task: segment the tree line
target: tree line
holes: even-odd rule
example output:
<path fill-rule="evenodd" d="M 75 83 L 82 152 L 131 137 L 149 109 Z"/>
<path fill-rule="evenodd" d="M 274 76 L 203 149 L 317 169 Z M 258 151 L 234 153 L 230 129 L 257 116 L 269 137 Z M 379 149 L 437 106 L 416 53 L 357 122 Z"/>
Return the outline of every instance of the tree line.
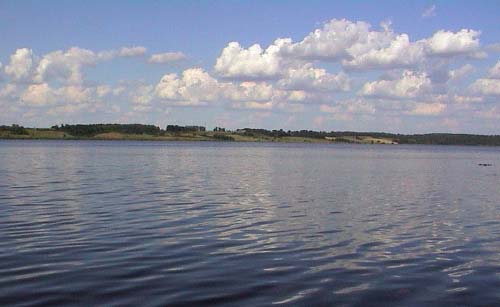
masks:
<path fill-rule="evenodd" d="M 422 134 L 396 134 L 380 132 L 364 132 L 342 131 L 333 131 L 329 132 L 323 131 L 301 130 L 297 131 L 271 130 L 261 129 L 246 128 L 235 131 L 243 135 L 256 137 L 260 136 L 275 137 L 300 137 L 324 139 L 325 137 L 335 138 L 339 141 L 351 142 L 343 137 L 358 137 L 367 136 L 377 138 L 385 138 L 390 139 L 400 144 L 418 144 L 441 145 L 477 145 L 500 146 L 500 135 L 485 135 L 463 134 L 438 133 Z"/>
<path fill-rule="evenodd" d="M 165 130 L 163 130 L 159 127 L 154 125 L 132 124 L 63 124 L 59 126 L 57 125 L 50 127 L 57 131 L 63 131 L 73 136 L 82 137 L 91 137 L 100 134 L 113 132 L 127 134 L 146 134 L 156 136 L 164 135 L 166 132 L 170 133 L 193 132 L 205 132 L 206 128 L 202 126 L 189 126 L 167 125 Z"/>
<path fill-rule="evenodd" d="M 94 136 L 98 134 L 114 132 L 126 134 L 139 134 L 160 135 L 161 129 L 154 125 L 130 124 L 77 124 L 73 125 L 63 124 L 60 126 L 52 126 L 51 128 L 57 131 L 63 131 L 73 136 L 82 137 L 90 137 Z"/>
<path fill-rule="evenodd" d="M 206 130 L 206 128 L 202 126 L 187 126 L 171 125 L 167 125 L 166 130 L 168 132 L 205 132 Z"/>
<path fill-rule="evenodd" d="M 234 132 L 228 131 L 224 128 L 220 127 L 216 127 L 214 137 L 221 140 L 229 140 L 233 139 L 229 134 L 234 133 L 254 137 L 258 137 L 263 136 L 276 138 L 285 137 L 298 137 L 324 139 L 328 137 L 341 142 L 351 142 L 344 137 L 364 137 L 385 138 L 390 139 L 400 144 L 418 144 L 441 145 L 477 145 L 500 146 L 500 135 L 451 134 L 447 133 L 415 134 L 396 134 L 379 132 L 325 131 L 301 130 L 294 131 L 258 129 L 250 128 L 239 129 Z M 51 126 L 51 130 L 62 131 L 74 137 L 92 137 L 99 134 L 113 132 L 128 134 L 144 134 L 156 136 L 174 133 L 191 132 L 205 132 L 206 128 L 202 126 L 189 126 L 167 125 L 165 131 L 156 125 L 130 124 L 64 124 Z M 4 125 L 0 126 L 0 132 L 5 132 L 14 135 L 29 135 L 27 128 L 14 124 L 10 126 Z"/>
<path fill-rule="evenodd" d="M 27 129 L 22 126 L 15 124 L 14 124 L 10 126 L 2 125 L 0 127 L 0 132 L 7 132 L 16 135 L 27 135 L 29 134 L 27 130 Z"/>

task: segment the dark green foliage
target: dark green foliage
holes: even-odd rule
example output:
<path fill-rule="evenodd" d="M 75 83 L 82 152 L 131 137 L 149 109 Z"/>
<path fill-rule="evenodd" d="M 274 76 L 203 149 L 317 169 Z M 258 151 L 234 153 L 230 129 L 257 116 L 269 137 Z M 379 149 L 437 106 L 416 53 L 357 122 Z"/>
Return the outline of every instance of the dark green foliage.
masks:
<path fill-rule="evenodd" d="M 238 129 L 237 132 L 246 136 L 257 137 L 261 136 L 274 137 L 284 137 L 288 136 L 299 137 L 318 138 L 323 139 L 327 136 L 329 136 L 329 134 L 325 132 L 321 132 L 305 130 L 295 131 L 284 131 L 283 129 L 277 130 L 256 129 L 248 128 Z"/>
<path fill-rule="evenodd" d="M 15 135 L 27 135 L 29 134 L 27 130 L 22 126 L 15 124 L 14 124 L 10 126 L 6 126 L 4 125 L 0 126 L 0 131 L 3 131 L 8 132 Z"/>
<path fill-rule="evenodd" d="M 86 125 L 82 124 L 77 124 L 75 125 L 61 125 L 59 128 L 53 127 L 56 130 L 63 131 L 71 135 L 76 136 L 92 137 L 98 134 L 105 133 L 114 132 L 128 134 L 137 134 L 160 135 L 160 128 L 156 126 L 152 125 L 132 124 L 90 124 Z"/>
<path fill-rule="evenodd" d="M 402 144 L 418 144 L 441 145 L 477 145 L 500 146 L 500 135 L 483 135 L 461 134 L 449 134 L 445 133 L 423 134 L 408 135 L 377 132 L 355 132 L 349 131 L 331 132 L 303 130 L 297 131 L 272 130 L 244 128 L 236 131 L 239 133 L 248 136 L 256 137 L 260 136 L 277 137 L 290 136 L 297 137 L 318 138 L 323 139 L 326 137 L 335 137 L 337 142 L 350 142 L 346 137 L 354 137 L 359 140 L 361 136 L 368 136 L 376 138 L 386 138 L 391 139 L 395 142 Z"/>
<path fill-rule="evenodd" d="M 395 137 L 400 144 L 422 144 L 445 145 L 479 145 L 500 146 L 500 135 L 480 135 L 458 134 L 422 134 L 420 135 L 398 135 Z"/>
<path fill-rule="evenodd" d="M 166 130 L 168 132 L 178 133 L 179 132 L 205 132 L 206 130 L 206 128 L 202 126 L 185 126 L 171 125 L 167 125 Z"/>
<path fill-rule="evenodd" d="M 235 139 L 233 137 L 226 135 L 222 133 L 215 133 L 213 136 L 214 139 L 222 141 L 234 141 Z"/>

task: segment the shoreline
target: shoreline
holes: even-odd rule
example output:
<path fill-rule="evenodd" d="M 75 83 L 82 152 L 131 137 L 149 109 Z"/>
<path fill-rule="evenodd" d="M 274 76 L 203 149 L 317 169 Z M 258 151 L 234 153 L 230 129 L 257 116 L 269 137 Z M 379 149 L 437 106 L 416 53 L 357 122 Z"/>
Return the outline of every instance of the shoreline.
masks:
<path fill-rule="evenodd" d="M 352 136 L 335 138 L 329 137 L 288 136 L 276 136 L 260 134 L 248 134 L 233 132 L 195 131 L 197 132 L 166 132 L 156 135 L 145 133 L 127 133 L 115 132 L 99 133 L 95 135 L 83 136 L 76 136 L 72 135 L 67 132 L 48 129 L 42 129 L 26 128 L 24 134 L 6 133 L 0 134 L 0 139 L 35 140 L 88 140 L 131 141 L 143 141 L 166 142 L 178 141 L 183 142 L 205 142 L 209 141 L 218 142 L 232 142 L 287 143 L 321 143 L 325 144 L 332 143 L 382 144 L 396 144 L 392 139 L 386 138 L 377 138 L 369 136 Z"/>
<path fill-rule="evenodd" d="M 130 141 L 139 142 L 146 142 L 167 143 L 171 142 L 192 143 L 201 142 L 230 143 L 250 143 L 273 144 L 310 144 L 353 145 L 376 145 L 422 146 L 455 146 L 478 147 L 486 147 L 490 148 L 499 147 L 498 145 L 477 144 L 437 144 L 415 143 L 395 144 L 381 143 L 341 142 L 325 141 L 320 139 L 312 141 L 308 140 L 304 141 L 282 140 L 248 140 L 228 141 L 213 139 L 194 139 L 186 138 L 170 139 L 148 138 L 117 138 L 113 139 L 109 138 L 46 138 L 21 137 L 0 137 L 0 141 L 59 141 L 96 141 L 103 142 L 107 141 L 112 142 Z"/>
<path fill-rule="evenodd" d="M 203 142 L 238 143 L 298 143 L 321 144 L 371 144 L 369 143 L 361 143 L 337 142 L 319 139 L 306 138 L 305 140 L 289 140 L 277 138 L 273 139 L 261 139 L 229 140 L 221 140 L 213 138 L 201 138 L 177 137 L 158 137 L 136 138 L 132 137 L 122 138 L 98 138 L 100 137 L 92 138 L 79 138 L 75 137 L 59 138 L 29 137 L 0 137 L 0 141 L 5 140 L 24 140 L 29 141 L 33 140 L 40 141 L 130 141 L 173 142 Z M 386 145 L 389 145 L 385 143 L 375 143 L 373 144 Z"/>
<path fill-rule="evenodd" d="M 200 126 L 184 126 L 168 125 L 165 130 L 153 125 L 131 124 L 99 124 L 79 125 L 70 125 L 54 126 L 50 128 L 26 128 L 17 125 L 7 126 L 0 126 L 0 139 L 7 140 L 71 140 L 76 141 L 80 140 L 95 141 L 105 140 L 112 141 L 143 141 L 166 142 L 239 142 L 274 143 L 304 143 L 327 144 L 354 144 L 411 145 L 415 144 L 426 145 L 452 145 L 475 146 L 486 146 L 491 147 L 500 146 L 500 135 L 481 135 L 440 133 L 418 134 L 399 134 L 379 132 L 331 131 L 318 131 L 306 130 L 292 131 L 245 128 L 232 131 L 217 127 L 211 132 Z"/>

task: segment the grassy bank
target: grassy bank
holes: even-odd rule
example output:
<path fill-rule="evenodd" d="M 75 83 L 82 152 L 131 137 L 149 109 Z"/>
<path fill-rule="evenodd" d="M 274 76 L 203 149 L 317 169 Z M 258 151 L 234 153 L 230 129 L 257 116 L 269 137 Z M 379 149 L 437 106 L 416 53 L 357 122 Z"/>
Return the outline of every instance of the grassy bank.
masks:
<path fill-rule="evenodd" d="M 289 136 L 277 137 L 262 135 L 249 135 L 232 132 L 215 132 L 209 131 L 205 132 L 165 133 L 161 135 L 139 134 L 129 134 L 116 132 L 112 132 L 97 134 L 93 136 L 74 136 L 66 132 L 49 129 L 43 129 L 25 128 L 24 134 L 18 134 L 7 131 L 0 131 L 0 139 L 36 139 L 59 140 L 127 140 L 150 141 L 224 141 L 247 142 L 272 142 L 295 143 L 349 143 L 372 144 L 389 144 L 393 143 L 393 139 L 383 138 L 376 138 L 368 136 L 356 136 L 337 138 L 322 138 L 300 137 Z"/>

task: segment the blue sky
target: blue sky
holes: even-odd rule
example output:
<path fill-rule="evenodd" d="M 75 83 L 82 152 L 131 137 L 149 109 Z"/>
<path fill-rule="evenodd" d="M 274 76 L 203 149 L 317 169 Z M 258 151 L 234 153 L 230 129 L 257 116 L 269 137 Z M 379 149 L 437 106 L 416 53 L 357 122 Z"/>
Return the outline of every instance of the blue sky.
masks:
<path fill-rule="evenodd" d="M 63 123 L 92 122 L 135 122 L 165 125 L 170 123 L 214 126 L 330 130 L 371 130 L 401 132 L 459 132 L 500 134 L 500 63 L 500 2 L 494 1 L 328 1 L 0 1 L 0 106 L 4 111 L 0 116 L 0 124 L 18 123 L 29 126 L 44 126 Z M 278 37 L 290 40 L 277 42 Z"/>

